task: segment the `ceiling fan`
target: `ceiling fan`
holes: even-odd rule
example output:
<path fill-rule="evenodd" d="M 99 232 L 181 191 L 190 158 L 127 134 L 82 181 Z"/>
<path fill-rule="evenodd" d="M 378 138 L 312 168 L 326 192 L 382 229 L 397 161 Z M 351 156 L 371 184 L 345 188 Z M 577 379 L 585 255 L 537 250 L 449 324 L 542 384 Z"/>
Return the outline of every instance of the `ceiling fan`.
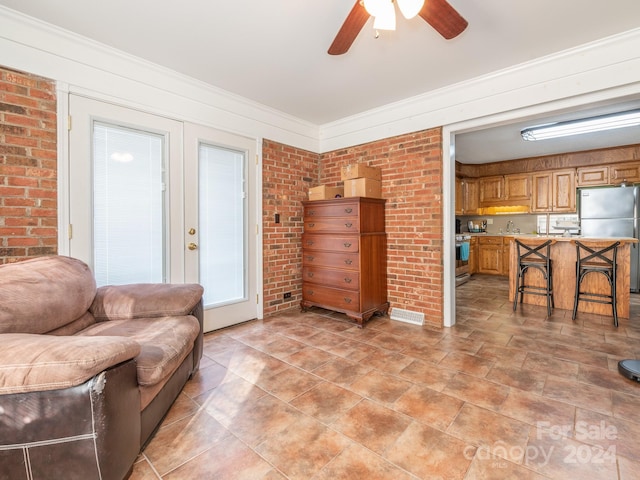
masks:
<path fill-rule="evenodd" d="M 426 0 L 418 15 L 421 17 L 446 39 L 451 39 L 457 36 L 466 29 L 468 22 L 445 0 Z M 329 49 L 328 53 L 332 55 L 340 55 L 346 53 L 361 30 L 371 15 L 365 8 L 363 0 L 356 0 L 355 4 L 351 10 Z"/>

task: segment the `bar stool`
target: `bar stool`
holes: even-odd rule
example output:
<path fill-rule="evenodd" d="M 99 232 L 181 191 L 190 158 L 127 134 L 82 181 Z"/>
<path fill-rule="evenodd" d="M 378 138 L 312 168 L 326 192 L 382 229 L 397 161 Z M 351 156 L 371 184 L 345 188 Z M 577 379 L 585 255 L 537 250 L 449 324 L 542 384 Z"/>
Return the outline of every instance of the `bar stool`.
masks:
<path fill-rule="evenodd" d="M 587 246 L 579 241 L 575 240 L 571 242 L 576 245 L 576 284 L 574 304 L 572 319 L 575 319 L 579 301 L 607 304 L 611 304 L 614 321 L 614 326 L 618 326 L 616 294 L 617 250 L 620 243 L 619 241 L 603 247 L 596 249 Z M 588 273 L 602 273 L 607 279 L 610 286 L 610 294 L 596 293 L 586 292 L 581 290 L 581 284 Z"/>
<path fill-rule="evenodd" d="M 552 265 L 550 254 L 550 246 L 556 241 L 551 239 L 539 244 L 526 244 L 519 240 L 515 239 L 517 250 L 517 260 L 518 258 L 516 281 L 513 306 L 513 310 L 516 310 L 519 294 L 521 304 L 525 294 L 546 296 L 547 310 L 548 317 L 551 315 L 551 309 L 555 308 L 553 296 Z M 543 274 L 545 282 L 545 286 L 541 286 L 527 285 L 525 281 L 525 275 L 531 267 L 538 270 Z"/>

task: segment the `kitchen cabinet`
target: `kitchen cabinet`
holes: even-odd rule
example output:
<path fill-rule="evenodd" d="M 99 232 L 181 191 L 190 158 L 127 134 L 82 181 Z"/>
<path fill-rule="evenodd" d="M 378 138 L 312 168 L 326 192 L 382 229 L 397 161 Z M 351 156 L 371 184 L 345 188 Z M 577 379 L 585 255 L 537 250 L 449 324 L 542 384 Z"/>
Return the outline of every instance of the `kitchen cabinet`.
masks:
<path fill-rule="evenodd" d="M 634 163 L 614 164 L 609 165 L 609 180 L 612 185 L 618 185 L 623 182 L 634 183 L 640 182 L 640 162 L 632 162 Z"/>
<path fill-rule="evenodd" d="M 575 169 L 566 169 L 537 173 L 532 175 L 533 190 L 531 211 L 537 213 L 548 213 L 552 212 L 559 213 L 564 212 L 571 213 L 576 212 L 576 194 Z"/>
<path fill-rule="evenodd" d="M 531 198 L 531 175 L 527 174 L 516 174 L 512 175 L 481 177 L 478 179 L 479 187 L 479 207 L 489 207 L 503 205 L 529 205 Z"/>
<path fill-rule="evenodd" d="M 455 215 L 474 215 L 479 213 L 479 200 L 478 181 L 477 179 L 463 178 L 456 178 L 456 187 L 455 210 Z"/>
<path fill-rule="evenodd" d="M 628 163 L 623 163 L 585 167 L 581 167 L 577 169 L 577 187 L 590 186 L 620 185 L 622 182 L 635 183 L 640 183 L 640 162 L 630 162 Z"/>
<path fill-rule="evenodd" d="M 478 273 L 478 237 L 472 236 L 470 240 L 470 245 L 468 262 L 469 272 L 471 274 Z"/>
<path fill-rule="evenodd" d="M 490 177 L 483 177 L 479 178 L 479 203 L 481 207 L 493 206 L 499 204 L 503 200 L 504 194 L 504 176 L 492 176 Z"/>
<path fill-rule="evenodd" d="M 522 175 L 505 175 L 504 180 L 505 199 L 514 204 L 517 205 L 529 202 L 531 198 L 531 176 L 527 173 Z"/>
<path fill-rule="evenodd" d="M 385 211 L 385 199 L 349 197 L 337 199 L 304 202 L 304 232 L 302 236 L 302 257 L 303 277 L 301 306 L 303 310 L 311 306 L 315 306 L 344 313 L 361 325 L 375 313 L 386 314 L 389 307 L 387 297 Z"/>
<path fill-rule="evenodd" d="M 577 168 L 577 187 L 607 185 L 609 182 L 609 166 L 596 166 L 594 167 L 583 167 Z"/>
<path fill-rule="evenodd" d="M 463 191 L 464 195 L 463 202 L 464 200 L 464 214 L 469 215 L 474 215 L 479 213 L 479 187 L 477 179 L 464 179 L 464 189 Z"/>
<path fill-rule="evenodd" d="M 568 169 L 566 170 L 560 170 L 552 172 L 552 212 L 576 212 L 576 197 L 575 174 L 575 169 Z"/>
<path fill-rule="evenodd" d="M 503 238 L 499 236 L 488 236 L 484 237 L 478 237 L 478 273 L 497 275 L 502 275 L 503 269 L 502 265 L 503 261 Z"/>
<path fill-rule="evenodd" d="M 455 215 L 464 215 L 464 202 L 463 181 L 461 178 L 457 177 L 455 179 Z"/>

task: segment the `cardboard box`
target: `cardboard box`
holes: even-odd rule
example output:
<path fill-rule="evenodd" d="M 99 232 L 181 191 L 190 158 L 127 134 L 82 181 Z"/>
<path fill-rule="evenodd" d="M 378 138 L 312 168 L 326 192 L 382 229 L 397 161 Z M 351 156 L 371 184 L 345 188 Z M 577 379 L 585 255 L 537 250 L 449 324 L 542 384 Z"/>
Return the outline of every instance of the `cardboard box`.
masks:
<path fill-rule="evenodd" d="M 381 181 L 368 178 L 359 178 L 355 179 L 349 179 L 344 181 L 344 197 L 359 197 L 382 198 L 381 191 Z"/>
<path fill-rule="evenodd" d="M 352 164 L 350 165 L 346 165 L 341 167 L 341 180 L 344 180 L 360 178 L 367 178 L 379 181 L 381 181 L 381 169 L 377 167 L 370 167 L 364 164 Z"/>
<path fill-rule="evenodd" d="M 321 200 L 337 198 L 344 196 L 344 187 L 329 187 L 325 185 L 309 188 L 309 200 L 313 201 L 317 200 Z"/>

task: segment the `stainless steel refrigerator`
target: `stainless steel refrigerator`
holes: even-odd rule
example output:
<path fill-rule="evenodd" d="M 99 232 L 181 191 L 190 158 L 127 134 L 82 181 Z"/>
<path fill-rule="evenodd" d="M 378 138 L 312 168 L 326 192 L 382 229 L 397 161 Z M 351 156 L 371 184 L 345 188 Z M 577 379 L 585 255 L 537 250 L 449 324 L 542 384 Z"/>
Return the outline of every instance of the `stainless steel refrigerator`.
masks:
<path fill-rule="evenodd" d="M 639 195 L 640 187 L 599 187 L 579 189 L 578 203 L 579 201 L 580 232 L 581 236 L 606 238 L 613 237 L 638 237 Z M 632 292 L 638 292 L 640 285 L 638 276 L 640 271 L 639 266 L 640 258 L 638 244 L 633 244 L 631 248 L 631 273 L 630 286 Z"/>

